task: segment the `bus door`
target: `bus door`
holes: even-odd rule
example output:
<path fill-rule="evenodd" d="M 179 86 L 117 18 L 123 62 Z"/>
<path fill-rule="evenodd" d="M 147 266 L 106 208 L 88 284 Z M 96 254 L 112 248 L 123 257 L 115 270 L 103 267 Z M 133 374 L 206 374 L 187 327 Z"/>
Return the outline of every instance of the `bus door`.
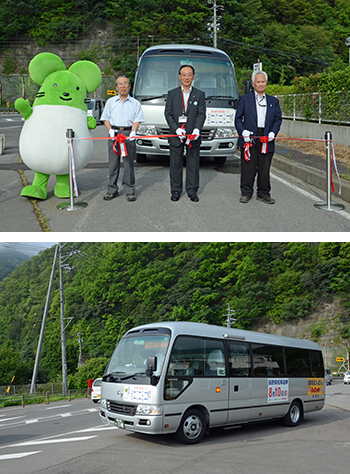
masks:
<path fill-rule="evenodd" d="M 228 341 L 228 349 L 229 375 L 229 411 L 227 424 L 241 423 L 250 421 L 251 411 L 252 385 L 252 380 L 250 376 L 251 362 L 248 343 L 237 341 Z"/>
<path fill-rule="evenodd" d="M 226 372 L 224 345 L 223 341 L 189 336 L 179 336 L 175 341 L 170 359 L 166 377 L 165 392 L 165 400 L 173 400 L 172 405 L 178 405 L 183 413 L 188 407 L 195 405 L 202 405 L 206 407 L 209 413 L 210 419 L 210 426 L 219 426 L 225 424 L 227 420 L 228 398 L 228 380 Z"/>

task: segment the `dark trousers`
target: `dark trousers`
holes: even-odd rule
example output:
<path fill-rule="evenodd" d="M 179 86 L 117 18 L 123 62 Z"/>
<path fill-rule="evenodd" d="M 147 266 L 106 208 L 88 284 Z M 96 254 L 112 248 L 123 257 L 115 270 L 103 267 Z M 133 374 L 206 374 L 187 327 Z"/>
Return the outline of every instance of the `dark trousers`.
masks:
<path fill-rule="evenodd" d="M 186 147 L 186 178 L 185 187 L 186 191 L 189 196 L 196 194 L 199 188 L 199 178 L 200 156 L 200 147 L 191 148 L 187 145 L 183 144 L 179 146 L 174 146 L 170 144 L 170 182 L 171 192 L 177 192 L 181 194 L 183 186 L 183 153 L 185 145 Z"/>
<path fill-rule="evenodd" d="M 127 156 L 123 157 L 124 167 L 123 179 L 122 184 L 125 190 L 126 194 L 131 194 L 135 193 L 135 185 L 134 162 L 136 155 L 136 146 L 135 141 L 130 141 L 125 141 L 127 152 Z M 121 158 L 120 153 L 116 154 L 113 149 L 114 140 L 108 140 L 109 177 L 109 180 L 107 190 L 109 193 L 116 194 L 118 191 L 118 187 L 117 183 L 120 170 Z M 117 143 L 115 149 L 119 152 L 119 146 Z M 127 135 L 131 132 L 123 132 L 123 134 Z"/>
<path fill-rule="evenodd" d="M 257 195 L 259 198 L 270 197 L 271 186 L 270 181 L 270 170 L 273 152 L 267 153 L 265 154 L 261 153 L 261 144 L 259 140 L 255 138 L 256 142 L 255 146 L 250 148 L 250 160 L 246 161 L 244 157 L 244 147 L 241 148 L 241 194 L 250 198 L 253 194 L 254 190 L 254 182 L 257 174 Z M 259 130 L 257 135 L 262 136 L 261 131 L 259 135 Z"/>

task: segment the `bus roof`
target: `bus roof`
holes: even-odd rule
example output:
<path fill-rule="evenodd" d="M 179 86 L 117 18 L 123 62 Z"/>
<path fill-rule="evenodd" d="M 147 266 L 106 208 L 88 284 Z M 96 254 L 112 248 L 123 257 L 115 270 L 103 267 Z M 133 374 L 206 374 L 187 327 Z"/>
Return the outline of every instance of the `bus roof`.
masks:
<path fill-rule="evenodd" d="M 142 54 L 140 60 L 145 56 L 159 54 L 168 54 L 199 55 L 204 55 L 226 59 L 230 58 L 225 52 L 219 49 L 207 46 L 196 45 L 168 44 L 158 45 L 150 47 Z"/>
<path fill-rule="evenodd" d="M 232 340 L 236 340 L 266 344 L 317 350 L 322 350 L 317 343 L 308 340 L 270 334 L 259 332 L 236 329 L 217 326 L 202 323 L 171 321 L 173 322 L 162 322 L 149 324 L 136 327 L 128 331 L 125 335 L 139 334 L 146 333 L 153 330 L 159 330 L 165 328 L 171 331 L 173 336 L 182 335 L 187 335 L 208 337 Z"/>

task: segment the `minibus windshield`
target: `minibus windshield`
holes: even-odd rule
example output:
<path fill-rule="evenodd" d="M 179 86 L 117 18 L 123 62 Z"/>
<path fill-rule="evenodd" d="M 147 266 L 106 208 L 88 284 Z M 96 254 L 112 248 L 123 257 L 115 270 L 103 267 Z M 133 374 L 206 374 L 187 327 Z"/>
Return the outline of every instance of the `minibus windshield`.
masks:
<path fill-rule="evenodd" d="M 160 374 L 170 339 L 169 335 L 158 335 L 140 335 L 122 338 L 116 348 L 106 369 L 105 375 L 110 374 L 116 375 L 120 379 L 128 378 L 134 375 L 144 375 L 147 368 L 147 361 L 148 357 L 157 357 L 157 366 L 154 375 L 156 376 Z"/>
<path fill-rule="evenodd" d="M 142 97 L 147 98 L 161 97 L 170 90 L 180 85 L 178 72 L 181 65 L 190 65 L 194 67 L 195 71 L 193 86 L 204 91 L 206 95 L 211 98 L 237 98 L 238 94 L 235 79 L 233 67 L 230 61 L 225 59 L 212 57 L 208 58 L 192 56 L 192 55 L 186 57 L 173 55 L 158 55 L 156 56 L 145 56 L 140 63 L 134 95 L 142 99 Z"/>

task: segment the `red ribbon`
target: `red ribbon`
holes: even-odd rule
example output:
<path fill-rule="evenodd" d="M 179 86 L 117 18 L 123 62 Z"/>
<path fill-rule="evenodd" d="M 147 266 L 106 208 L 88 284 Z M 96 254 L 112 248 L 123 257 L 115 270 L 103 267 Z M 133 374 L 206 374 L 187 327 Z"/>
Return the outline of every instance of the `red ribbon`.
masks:
<path fill-rule="evenodd" d="M 260 137 L 261 147 L 261 153 L 267 154 L 268 148 L 267 144 L 269 140 L 268 136 L 262 136 L 264 137 Z"/>
<path fill-rule="evenodd" d="M 187 135 L 187 139 L 186 144 L 190 145 L 189 146 L 190 149 L 192 146 L 191 141 L 195 139 L 198 136 L 194 134 L 189 134 L 191 135 Z"/>
<path fill-rule="evenodd" d="M 113 145 L 113 149 L 116 154 L 120 154 L 122 156 L 127 156 L 127 151 L 126 147 L 125 142 L 127 138 L 126 136 L 122 134 L 118 134 L 115 138 L 114 144 Z M 119 146 L 119 150 L 116 149 L 117 143 Z"/>
<path fill-rule="evenodd" d="M 252 142 L 245 142 L 244 145 L 244 157 L 246 161 L 250 161 L 250 147 L 254 145 L 253 144 Z"/>

